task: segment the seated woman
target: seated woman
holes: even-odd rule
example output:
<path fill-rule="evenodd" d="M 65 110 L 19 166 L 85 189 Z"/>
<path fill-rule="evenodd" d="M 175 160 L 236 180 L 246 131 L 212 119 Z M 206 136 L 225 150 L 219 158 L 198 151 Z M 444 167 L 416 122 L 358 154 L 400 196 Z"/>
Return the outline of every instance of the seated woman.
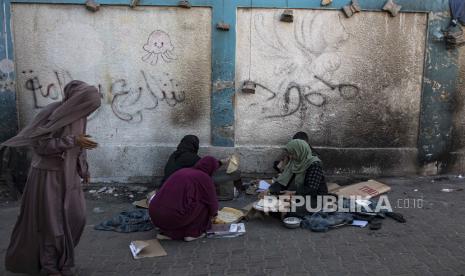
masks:
<path fill-rule="evenodd" d="M 198 155 L 199 145 L 199 138 L 194 135 L 185 135 L 182 139 L 177 147 L 177 150 L 171 154 L 167 163 L 164 169 L 164 176 L 162 180 L 161 185 L 175 172 L 180 169 L 185 168 L 189 168 L 195 165 L 200 159 Z"/>
<path fill-rule="evenodd" d="M 279 173 L 281 173 L 282 172 L 289 161 L 289 156 L 286 154 L 280 158 L 280 160 L 275 161 L 274 164 L 273 168 Z M 318 157 L 319 153 L 309 144 L 309 138 L 306 132 L 297 132 L 292 138 L 293 140 L 297 139 L 305 141 L 310 147 L 312 154 Z"/>
<path fill-rule="evenodd" d="M 216 196 L 215 188 L 211 175 L 218 169 L 220 165 L 218 160 L 210 156 L 206 156 L 198 161 L 192 168 L 186 168 L 178 170 L 169 177 L 161 188 L 149 203 L 149 213 L 152 223 L 160 229 L 160 233 L 156 238 L 163 239 L 170 239 L 190 241 L 203 237 L 205 233 L 211 226 L 212 219 L 217 215 L 218 207 L 218 202 Z"/>
<path fill-rule="evenodd" d="M 193 167 L 200 159 L 198 154 L 199 146 L 199 137 L 192 135 L 185 135 L 177 147 L 177 150 L 171 154 L 164 170 L 164 176 L 161 183 L 161 187 L 167 179 L 175 172 L 180 169 Z M 222 169 L 217 171 L 213 176 L 214 183 L 217 190 L 218 198 L 221 200 L 230 200 L 234 198 L 233 189 L 235 185 L 238 188 L 242 188 L 241 175 L 240 170 L 230 174 L 226 174 L 226 168 Z M 221 164 L 228 164 L 228 159 L 220 160 Z"/>
<path fill-rule="evenodd" d="M 328 191 L 322 167 L 321 161 L 318 157 L 313 155 L 309 145 L 305 141 L 298 139 L 290 141 L 286 146 L 286 150 L 289 156 L 290 160 L 282 173 L 270 187 L 266 194 L 278 195 L 281 194 L 306 196 L 310 196 L 312 201 L 311 207 L 316 206 L 316 197 L 319 195 L 325 195 Z M 304 210 L 298 210 L 298 214 L 305 213 Z"/>

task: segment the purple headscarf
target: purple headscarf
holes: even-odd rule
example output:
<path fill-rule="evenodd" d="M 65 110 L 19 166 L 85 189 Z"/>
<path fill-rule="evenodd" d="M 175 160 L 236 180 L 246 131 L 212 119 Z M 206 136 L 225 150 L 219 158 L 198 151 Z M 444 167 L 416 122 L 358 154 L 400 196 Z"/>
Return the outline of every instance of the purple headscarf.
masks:
<path fill-rule="evenodd" d="M 201 171 L 209 175 L 210 177 L 220 166 L 219 161 L 215 158 L 211 156 L 205 156 L 196 163 L 193 168 Z"/>
<path fill-rule="evenodd" d="M 47 105 L 42 111 L 38 113 L 31 123 L 22 130 L 14 137 L 0 144 L 4 146 L 15 147 L 32 145 L 35 141 L 46 135 L 58 130 L 65 126 L 70 124 L 80 119 L 88 116 L 93 112 L 100 107 L 101 101 L 97 88 L 81 81 L 73 80 L 64 87 L 64 98 L 62 102 L 58 102 Z"/>

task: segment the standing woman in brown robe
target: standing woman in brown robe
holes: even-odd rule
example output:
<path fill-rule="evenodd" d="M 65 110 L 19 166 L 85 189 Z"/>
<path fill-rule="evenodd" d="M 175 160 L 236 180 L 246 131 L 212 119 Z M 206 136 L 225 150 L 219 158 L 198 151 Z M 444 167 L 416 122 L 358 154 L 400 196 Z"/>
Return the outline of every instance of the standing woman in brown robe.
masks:
<path fill-rule="evenodd" d="M 87 137 L 86 132 L 87 117 L 100 106 L 100 96 L 96 88 L 80 81 L 72 81 L 65 86 L 63 101 L 48 105 L 35 117 L 33 121 L 16 136 L 1 145 L 10 147 L 31 146 L 33 151 L 32 162 L 22 200 L 20 213 L 12 234 L 6 255 L 5 264 L 7 269 L 13 272 L 34 273 L 42 272 L 48 275 L 72 275 L 71 269 L 74 265 L 74 248 L 78 244 L 85 225 L 85 201 L 81 185 L 81 177 L 86 184 L 89 180 L 89 175 L 86 157 L 86 149 L 93 149 L 98 145 Z"/>

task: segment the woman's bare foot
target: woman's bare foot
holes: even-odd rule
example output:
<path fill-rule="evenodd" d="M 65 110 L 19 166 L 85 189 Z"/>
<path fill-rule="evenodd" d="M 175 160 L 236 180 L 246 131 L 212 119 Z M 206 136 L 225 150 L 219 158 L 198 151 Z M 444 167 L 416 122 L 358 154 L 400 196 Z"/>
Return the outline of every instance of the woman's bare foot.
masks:
<path fill-rule="evenodd" d="M 172 240 L 171 238 L 167 236 L 160 233 L 158 233 L 156 237 L 158 240 Z"/>
<path fill-rule="evenodd" d="M 192 241 L 203 238 L 205 237 L 205 233 L 201 234 L 200 236 L 196 237 L 184 237 L 184 239 L 187 243 L 188 242 Z"/>

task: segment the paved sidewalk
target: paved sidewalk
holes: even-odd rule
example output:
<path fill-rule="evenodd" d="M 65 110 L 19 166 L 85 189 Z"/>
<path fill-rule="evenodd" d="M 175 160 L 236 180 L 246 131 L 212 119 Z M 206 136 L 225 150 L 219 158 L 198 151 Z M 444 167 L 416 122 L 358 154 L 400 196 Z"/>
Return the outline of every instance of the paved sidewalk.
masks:
<path fill-rule="evenodd" d="M 439 191 L 443 188 L 465 188 L 465 179 L 451 176 L 449 179 L 413 177 L 409 178 L 385 178 L 379 180 L 393 187 L 389 197 L 392 207 L 406 207 L 407 203 L 412 207 L 416 199 L 423 198 L 423 208 L 397 208 L 407 219 L 407 224 L 401 224 L 391 219 L 384 219 L 381 230 L 375 231 L 364 228 L 346 227 L 323 233 L 316 233 L 301 229 L 292 230 L 284 228 L 279 221 L 271 218 L 253 220 L 246 223 L 246 236 L 230 239 L 205 239 L 193 242 L 165 241 L 160 242 L 168 253 L 166 257 L 132 260 L 128 246 L 130 240 L 155 238 L 155 231 L 141 233 L 123 234 L 93 230 L 93 225 L 123 210 L 133 208 L 129 203 L 113 200 L 98 200 L 88 199 L 88 224 L 81 242 L 78 247 L 76 261 L 78 275 L 88 276 L 97 275 L 310 275 L 465 275 L 465 191 L 447 193 Z M 3 266 L 3 260 L 10 233 L 18 212 L 18 203 L 10 203 L 0 205 L 0 256 L 1 260 L 0 275 L 18 275 L 5 272 Z M 241 207 L 246 204 L 247 198 L 230 202 L 222 202 L 223 206 Z M 94 207 L 100 207 L 105 212 L 97 214 L 92 212 Z"/>

